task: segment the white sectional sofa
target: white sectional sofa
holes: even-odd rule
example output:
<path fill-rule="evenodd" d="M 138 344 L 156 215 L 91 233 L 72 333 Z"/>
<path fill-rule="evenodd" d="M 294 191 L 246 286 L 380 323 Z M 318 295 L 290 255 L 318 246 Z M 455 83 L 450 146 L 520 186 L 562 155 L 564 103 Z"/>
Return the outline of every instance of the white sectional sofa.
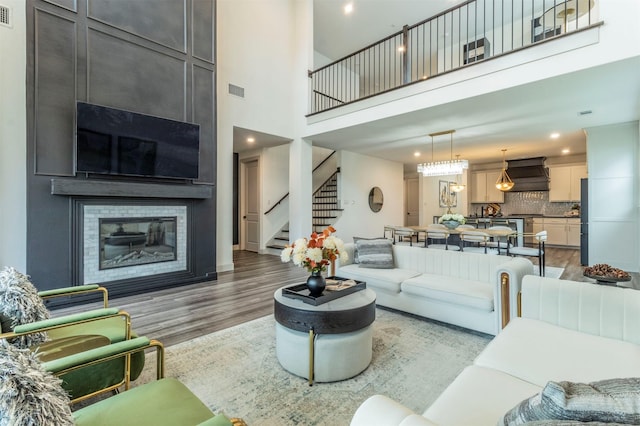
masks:
<path fill-rule="evenodd" d="M 640 291 L 595 284 L 540 277 L 531 275 L 524 278 L 522 288 L 522 317 L 512 319 L 505 329 L 492 340 L 471 366 L 466 367 L 421 416 L 398 403 L 380 395 L 372 396 L 359 407 L 351 422 L 351 426 L 394 425 L 408 426 L 431 425 L 481 426 L 497 424 L 504 414 L 524 400 L 540 393 L 549 381 L 559 382 L 588 383 L 609 379 L 636 378 L 637 384 L 630 393 L 636 412 L 640 411 L 640 344 Z M 549 420 L 539 424 L 554 424 Z"/>
<path fill-rule="evenodd" d="M 496 335 L 508 321 L 517 314 L 517 297 L 523 276 L 533 273 L 533 265 L 528 259 L 503 256 L 449 251 L 399 245 L 392 245 L 394 267 L 389 269 L 370 268 L 354 262 L 356 245 L 351 243 L 345 245 L 350 260 L 340 264 L 336 271 L 337 276 L 364 281 L 376 294 L 376 304 L 490 334 Z"/>

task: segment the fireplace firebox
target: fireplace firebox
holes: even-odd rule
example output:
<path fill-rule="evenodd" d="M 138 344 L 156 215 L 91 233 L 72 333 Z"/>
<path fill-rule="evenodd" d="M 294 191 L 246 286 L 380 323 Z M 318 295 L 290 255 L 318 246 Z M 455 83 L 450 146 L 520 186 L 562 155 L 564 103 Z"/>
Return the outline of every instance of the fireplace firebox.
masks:
<path fill-rule="evenodd" d="M 177 216 L 170 217 L 139 217 L 99 218 L 100 252 L 99 270 L 176 260 L 176 240 Z"/>
<path fill-rule="evenodd" d="M 188 208 L 187 204 L 169 203 L 150 203 L 139 201 L 135 204 L 130 202 L 99 203 L 100 201 L 78 200 L 78 223 L 82 225 L 78 237 L 79 248 L 77 252 L 80 268 L 78 275 L 80 284 L 123 282 L 161 275 L 190 273 L 189 255 Z"/>

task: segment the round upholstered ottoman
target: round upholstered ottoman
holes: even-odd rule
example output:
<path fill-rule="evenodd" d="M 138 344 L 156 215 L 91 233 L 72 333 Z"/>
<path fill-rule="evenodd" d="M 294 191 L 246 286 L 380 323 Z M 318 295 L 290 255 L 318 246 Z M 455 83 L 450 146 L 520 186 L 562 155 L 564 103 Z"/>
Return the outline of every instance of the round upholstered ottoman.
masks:
<path fill-rule="evenodd" d="M 356 376 L 367 368 L 372 358 L 372 324 L 375 319 L 375 293 L 367 288 L 320 305 L 314 306 L 295 299 L 283 297 L 280 289 L 274 293 L 274 313 L 276 320 L 276 352 L 278 360 L 284 369 L 309 381 L 328 382 L 343 380 Z"/>

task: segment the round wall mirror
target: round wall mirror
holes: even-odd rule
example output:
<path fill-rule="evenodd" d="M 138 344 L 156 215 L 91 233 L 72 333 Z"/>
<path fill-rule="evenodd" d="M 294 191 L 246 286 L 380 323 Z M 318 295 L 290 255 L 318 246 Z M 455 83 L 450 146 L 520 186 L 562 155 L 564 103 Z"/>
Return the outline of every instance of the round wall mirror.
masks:
<path fill-rule="evenodd" d="M 368 200 L 370 208 L 373 212 L 379 212 L 383 205 L 383 195 L 382 190 L 378 187 L 373 187 L 370 191 Z"/>

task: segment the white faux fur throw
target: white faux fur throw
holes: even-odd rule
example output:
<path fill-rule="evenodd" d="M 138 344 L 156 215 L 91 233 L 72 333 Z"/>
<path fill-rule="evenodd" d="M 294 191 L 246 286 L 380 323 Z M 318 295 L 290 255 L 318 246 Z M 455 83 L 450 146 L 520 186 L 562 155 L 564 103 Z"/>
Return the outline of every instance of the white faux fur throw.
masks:
<path fill-rule="evenodd" d="M 5 267 L 0 272 L 0 322 L 3 332 L 12 331 L 16 326 L 50 318 L 49 313 L 42 300 L 38 295 L 35 287 L 30 281 L 28 276 L 21 273 L 12 267 Z M 35 333 L 14 339 L 11 343 L 21 348 L 26 348 L 43 342 L 47 340 L 46 333 Z"/>
<path fill-rule="evenodd" d="M 0 426 L 69 426 L 74 424 L 69 403 L 69 398 L 61 386 L 61 380 L 45 370 L 38 361 L 35 354 L 29 350 L 16 348 L 5 341 L 0 341 Z"/>

